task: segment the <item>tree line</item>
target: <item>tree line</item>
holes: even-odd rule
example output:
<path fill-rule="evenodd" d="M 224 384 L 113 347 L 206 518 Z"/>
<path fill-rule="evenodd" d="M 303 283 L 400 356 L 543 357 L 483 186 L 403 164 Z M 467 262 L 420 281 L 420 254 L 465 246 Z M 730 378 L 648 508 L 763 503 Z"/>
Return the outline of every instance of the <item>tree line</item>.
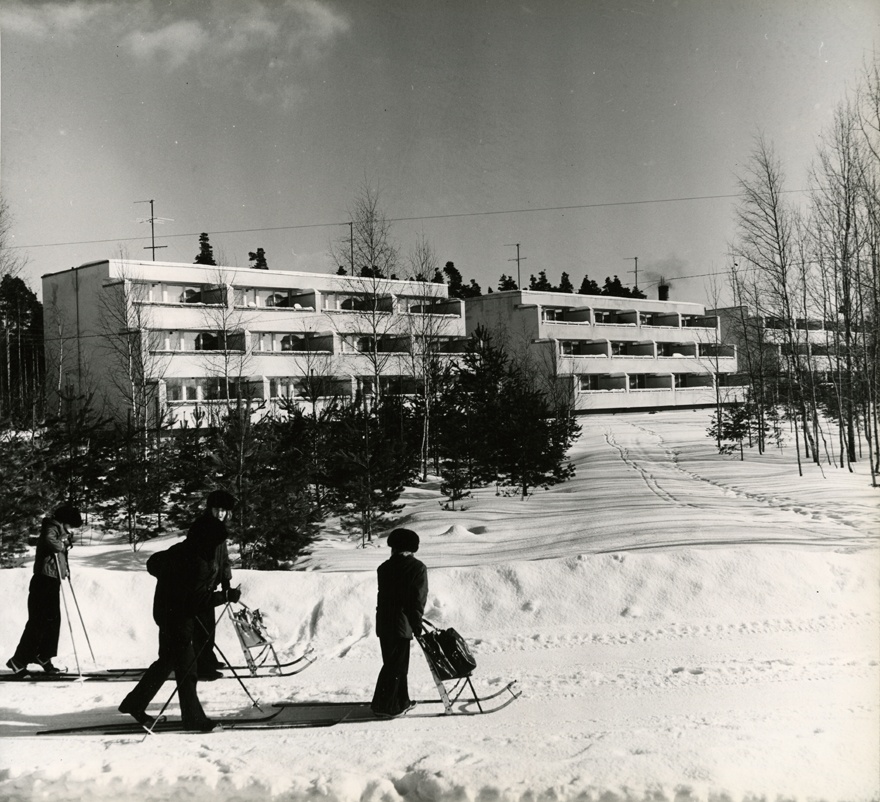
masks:
<path fill-rule="evenodd" d="M 240 397 L 201 409 L 178 429 L 139 426 L 130 415 L 123 421 L 103 418 L 96 397 L 64 395 L 60 414 L 28 429 L 6 427 L 0 440 L 0 460 L 4 466 L 0 496 L 0 565 L 14 565 L 22 557 L 38 517 L 63 499 L 84 508 L 91 522 L 125 532 L 131 548 L 165 530 L 186 528 L 211 488 L 225 487 L 239 498 L 231 528 L 244 568 L 265 569 L 288 568 L 311 544 L 323 525 L 336 525 L 367 543 L 392 526 L 401 509 L 400 498 L 405 487 L 435 473 L 449 506 L 461 505 L 474 488 L 496 485 L 496 492 L 523 496 L 571 477 L 573 469 L 565 456 L 579 429 L 567 409 L 553 407 L 534 382 L 534 372 L 512 359 L 482 328 L 470 339 L 464 359 L 453 367 L 447 365 L 432 384 L 433 403 L 425 407 L 417 396 L 390 386 L 377 398 L 341 397 L 311 409 L 291 401 L 278 411 L 261 413 L 262 401 Z M 424 415 L 430 415 L 433 434 L 430 449 L 423 449 Z"/>
<path fill-rule="evenodd" d="M 786 432 L 794 440 L 801 474 L 804 461 L 850 468 L 857 461 L 868 460 L 875 487 L 880 467 L 877 402 L 880 391 L 880 179 L 880 62 L 866 66 L 858 89 L 836 108 L 831 125 L 823 132 L 804 193 L 788 191 L 783 160 L 766 137 L 757 136 L 748 166 L 739 179 L 741 198 L 736 212 L 737 228 L 729 274 L 734 304 L 731 322 L 747 392 L 736 404 L 715 416 L 711 433 L 723 448 L 740 448 L 745 441 L 763 451 Z"/>

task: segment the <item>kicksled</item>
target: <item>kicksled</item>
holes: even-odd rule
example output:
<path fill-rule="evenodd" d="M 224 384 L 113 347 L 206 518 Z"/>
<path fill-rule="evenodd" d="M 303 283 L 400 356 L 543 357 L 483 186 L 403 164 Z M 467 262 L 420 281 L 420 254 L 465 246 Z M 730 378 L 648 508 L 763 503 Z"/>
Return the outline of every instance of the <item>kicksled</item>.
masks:
<path fill-rule="evenodd" d="M 416 638 L 423 652 L 446 714 L 479 714 L 501 710 L 521 696 L 516 680 L 508 683 L 498 691 L 487 696 L 480 696 L 473 685 L 472 674 L 476 668 L 476 662 L 464 638 L 454 628 L 441 629 L 428 620 L 423 618 L 424 631 Z M 489 709 L 484 709 L 483 703 L 496 700 L 500 697 L 504 698 L 500 704 L 495 704 Z M 470 690 L 470 697 L 462 696 L 466 690 Z M 476 704 L 477 711 L 470 709 Z M 452 683 L 451 687 L 447 687 L 446 682 Z"/>
<path fill-rule="evenodd" d="M 425 630 L 416 639 L 423 651 L 440 699 L 419 699 L 413 709 L 402 716 L 408 719 L 421 719 L 437 717 L 484 715 L 501 711 L 522 695 L 515 679 L 487 694 L 478 695 L 471 676 L 476 669 L 476 661 L 462 636 L 452 628 L 441 629 L 424 619 Z M 227 716 L 216 719 L 217 731 L 241 729 L 265 729 L 326 727 L 341 724 L 358 724 L 389 719 L 373 713 L 368 702 L 315 701 L 275 702 L 268 714 L 256 716 L 252 714 Z M 249 668 L 258 671 L 272 659 L 277 663 L 277 658 L 258 615 L 258 626 L 251 627 L 243 623 L 244 618 L 253 623 L 253 618 L 240 616 L 241 638 Z M 144 727 L 129 721 L 124 722 L 82 723 L 66 727 L 40 731 L 37 735 L 144 735 Z M 149 733 L 185 733 L 181 722 L 161 717 Z"/>
<path fill-rule="evenodd" d="M 227 613 L 244 657 L 244 664 L 234 663 L 222 655 L 225 664 L 220 667 L 231 673 L 222 675 L 223 679 L 240 679 L 239 674 L 249 673 L 248 679 L 291 677 L 303 671 L 316 661 L 312 645 L 307 645 L 298 657 L 282 662 L 275 649 L 273 639 L 268 632 L 263 615 L 259 609 L 252 609 L 243 604 L 234 610 L 228 603 L 217 619 L 217 624 Z M 26 671 L 22 674 L 0 673 L 0 681 L 33 682 L 47 682 L 54 683 L 74 681 L 138 681 L 144 674 L 146 667 L 130 668 L 111 668 L 80 671 L 61 671 L 50 673 Z"/>

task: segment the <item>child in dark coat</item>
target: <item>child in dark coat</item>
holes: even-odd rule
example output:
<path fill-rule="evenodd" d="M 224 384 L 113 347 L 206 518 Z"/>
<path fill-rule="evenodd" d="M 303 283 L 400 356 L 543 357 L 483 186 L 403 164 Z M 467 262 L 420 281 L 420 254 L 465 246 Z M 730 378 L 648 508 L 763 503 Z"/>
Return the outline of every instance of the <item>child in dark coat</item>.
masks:
<path fill-rule="evenodd" d="M 28 598 L 28 619 L 16 651 L 6 664 L 16 675 L 25 675 L 29 663 L 38 663 L 45 673 L 58 673 L 62 671 L 52 663 L 52 658 L 56 656 L 61 622 L 60 599 L 61 582 L 69 576 L 68 553 L 73 541 L 71 529 L 83 526 L 80 511 L 71 505 L 64 504 L 43 520 L 37 545 L 33 576 L 30 583 Z"/>
<path fill-rule="evenodd" d="M 173 669 L 177 684 L 182 721 L 185 729 L 206 732 L 215 728 L 216 724 L 205 715 L 197 694 L 197 643 L 204 644 L 204 637 L 199 637 L 196 632 L 200 618 L 215 607 L 228 601 L 239 601 L 239 589 L 215 591 L 222 568 L 218 559 L 221 544 L 225 543 L 227 533 L 222 519 L 215 514 L 217 525 L 205 526 L 165 551 L 156 553 L 148 560 L 147 568 L 157 579 L 153 608 L 154 619 L 159 627 L 159 653 L 157 659 L 119 706 L 119 711 L 130 715 L 140 723 L 149 726 L 155 719 L 144 712 Z M 228 511 L 235 505 L 234 497 L 226 493 L 218 503 L 216 494 L 210 494 L 208 510 Z"/>
<path fill-rule="evenodd" d="M 387 540 L 392 556 L 377 569 L 378 587 L 376 627 L 382 653 L 383 665 L 378 678 L 371 706 L 373 714 L 389 717 L 404 714 L 414 706 L 408 691 L 408 674 L 411 639 L 422 632 L 422 620 L 428 593 L 427 569 L 425 565 L 412 555 L 419 549 L 419 536 L 411 530 L 399 528 L 392 531 Z"/>

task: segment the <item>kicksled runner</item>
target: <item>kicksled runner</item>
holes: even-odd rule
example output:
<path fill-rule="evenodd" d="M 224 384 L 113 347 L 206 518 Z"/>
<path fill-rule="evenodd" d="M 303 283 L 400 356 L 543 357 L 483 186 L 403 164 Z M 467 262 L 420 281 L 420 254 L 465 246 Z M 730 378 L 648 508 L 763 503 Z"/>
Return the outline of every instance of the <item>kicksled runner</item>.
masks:
<path fill-rule="evenodd" d="M 503 710 L 521 696 L 516 679 L 489 694 L 480 696 L 474 687 L 472 676 L 476 663 L 464 639 L 453 628 L 441 629 L 425 620 L 425 631 L 416 639 L 423 651 L 440 699 L 419 699 L 415 709 L 406 713 L 405 718 L 419 719 L 437 717 L 485 715 Z M 217 731 L 247 729 L 315 728 L 345 723 L 364 723 L 370 721 L 389 721 L 387 717 L 375 716 L 367 702 L 337 702 L 303 701 L 273 703 L 269 714 L 216 717 Z M 90 724 L 40 731 L 38 735 L 144 735 L 144 728 L 132 722 L 109 722 L 101 724 Z M 184 732 L 181 722 L 162 718 L 150 731 L 156 734 Z M 253 657 L 255 664 L 262 658 L 262 643 L 246 641 L 248 650 L 258 652 Z M 433 705 L 442 705 L 442 710 L 433 710 Z M 464 695 L 465 690 L 470 690 L 470 696 Z"/>
<path fill-rule="evenodd" d="M 238 674 L 248 672 L 248 679 L 289 677 L 298 674 L 315 662 L 314 649 L 308 645 L 301 655 L 291 660 L 282 662 L 277 655 L 272 639 L 267 630 L 261 611 L 241 604 L 234 611 L 228 603 L 218 618 L 218 623 L 227 612 L 244 656 L 244 664 L 234 665 L 227 660 L 227 665 L 220 667 L 231 673 L 223 675 L 223 679 L 238 679 Z M 141 667 L 45 673 L 40 671 L 28 672 L 22 676 L 9 673 L 0 673 L 0 681 L 33 682 L 66 682 L 75 680 L 96 681 L 138 681 L 146 669 Z"/>
<path fill-rule="evenodd" d="M 475 690 L 471 676 L 476 667 L 476 662 L 467 644 L 460 634 L 453 628 L 440 629 L 427 619 L 423 619 L 424 630 L 416 639 L 423 651 L 446 714 L 479 713 L 494 712 L 503 708 L 515 701 L 521 694 L 515 680 L 507 684 L 500 690 L 488 696 L 480 697 Z M 483 703 L 505 695 L 510 694 L 501 704 L 497 704 L 489 710 L 483 709 Z M 466 689 L 472 694 L 457 709 L 456 705 Z M 454 682 L 452 688 L 447 688 L 446 682 Z M 477 708 L 476 712 L 468 708 L 474 704 Z"/>

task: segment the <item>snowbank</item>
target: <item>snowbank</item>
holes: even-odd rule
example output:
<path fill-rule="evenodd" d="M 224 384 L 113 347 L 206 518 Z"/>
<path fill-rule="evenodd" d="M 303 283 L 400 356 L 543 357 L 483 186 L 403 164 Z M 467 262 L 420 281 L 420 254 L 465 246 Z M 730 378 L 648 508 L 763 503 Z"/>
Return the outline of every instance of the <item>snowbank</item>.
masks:
<path fill-rule="evenodd" d="M 352 722 L 314 730 L 240 731 L 133 738 L 36 736 L 38 729 L 112 719 L 129 683 L 3 684 L 0 729 L 0 796 L 12 800 L 339 800 L 436 802 L 535 800 L 690 802 L 694 800 L 867 800 L 880 798 L 880 553 L 877 549 L 877 491 L 866 487 L 866 474 L 813 470 L 799 481 L 786 453 L 744 463 L 714 455 L 704 437 L 703 412 L 588 419 L 575 452 L 579 475 L 568 485 L 521 500 L 482 490 L 456 513 L 441 510 L 434 492 L 413 492 L 403 523 L 419 530 L 431 587 L 427 615 L 435 624 L 455 627 L 470 640 L 478 663 L 474 684 L 485 693 L 518 678 L 524 696 L 511 706 L 486 717 L 416 717 L 390 722 Z M 263 610 L 282 657 L 297 656 L 307 643 L 315 647 L 319 661 L 296 678 L 244 680 L 261 701 L 369 700 L 380 660 L 373 622 L 376 566 L 389 555 L 383 541 L 368 548 L 329 534 L 295 572 L 235 572 L 248 605 Z M 74 588 L 100 665 L 136 666 L 153 659 L 157 638 L 149 612 L 153 581 L 141 567 L 148 553 L 174 541 L 165 537 L 136 554 L 94 539 L 72 551 Z M 5 607 L 0 632 L 10 654 L 23 626 L 29 568 L 0 572 L 0 595 Z M 199 685 L 205 709 L 215 717 L 248 711 L 249 701 L 234 679 Z M 423 658 L 414 651 L 411 673 L 412 694 L 425 700 L 438 698 Z M 221 622 L 217 644 L 232 658 L 241 654 L 227 622 Z M 76 659 L 65 627 L 59 657 L 71 667 Z M 84 639 L 75 628 L 78 659 L 91 666 Z M 174 688 L 170 682 L 156 700 L 158 709 Z"/>

